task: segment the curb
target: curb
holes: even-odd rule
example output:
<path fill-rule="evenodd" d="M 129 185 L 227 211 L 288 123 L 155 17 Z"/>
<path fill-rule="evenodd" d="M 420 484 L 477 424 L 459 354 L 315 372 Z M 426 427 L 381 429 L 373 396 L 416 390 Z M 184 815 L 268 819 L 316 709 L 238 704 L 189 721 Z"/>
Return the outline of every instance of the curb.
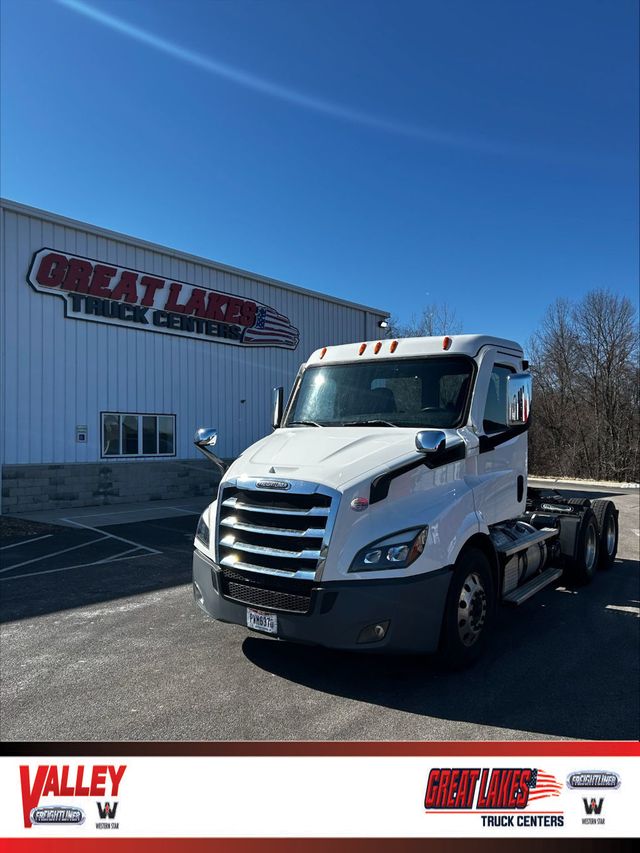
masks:
<path fill-rule="evenodd" d="M 623 490 L 634 491 L 640 490 L 640 483 L 605 481 L 600 481 L 577 479 L 567 479 L 559 477 L 555 478 L 547 477 L 528 476 L 528 481 L 547 483 L 551 485 L 561 484 L 577 486 L 582 486 L 588 489 L 594 487 L 598 487 Z"/>

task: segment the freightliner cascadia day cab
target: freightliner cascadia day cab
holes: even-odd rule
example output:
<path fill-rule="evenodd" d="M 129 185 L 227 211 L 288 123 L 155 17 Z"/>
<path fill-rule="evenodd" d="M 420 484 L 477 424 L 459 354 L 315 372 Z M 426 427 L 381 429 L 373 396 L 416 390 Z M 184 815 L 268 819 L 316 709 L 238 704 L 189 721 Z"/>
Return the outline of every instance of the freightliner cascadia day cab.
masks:
<path fill-rule="evenodd" d="M 285 407 L 282 389 L 274 389 L 273 432 L 244 451 L 227 469 L 214 452 L 216 430 L 204 427 L 196 433 L 195 443 L 222 471 L 217 497 L 198 522 L 193 561 L 193 587 L 196 601 L 210 616 L 282 639 L 351 650 L 439 653 L 452 668 L 469 664 L 483 651 L 499 604 L 518 605 L 565 574 L 575 583 L 588 583 L 598 568 L 612 564 L 617 550 L 618 518 L 613 502 L 562 498 L 558 493 L 527 489 L 527 431 L 530 423 L 531 379 L 521 347 L 513 341 L 478 335 L 360 342 L 319 349 L 301 367 Z"/>

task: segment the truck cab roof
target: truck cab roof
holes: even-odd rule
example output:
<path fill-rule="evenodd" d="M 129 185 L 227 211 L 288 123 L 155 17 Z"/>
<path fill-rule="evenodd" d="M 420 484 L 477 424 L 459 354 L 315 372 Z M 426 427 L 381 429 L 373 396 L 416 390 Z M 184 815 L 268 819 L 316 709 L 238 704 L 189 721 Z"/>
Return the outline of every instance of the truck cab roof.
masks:
<path fill-rule="evenodd" d="M 507 339 L 475 334 L 466 335 L 432 336 L 377 340 L 359 342 L 322 348 L 314 351 L 306 364 L 340 362 L 390 357 L 413 357 L 448 354 L 465 355 L 475 358 L 482 348 L 489 346 L 498 348 L 508 355 L 518 358 L 524 357 L 522 347 L 516 342 Z"/>

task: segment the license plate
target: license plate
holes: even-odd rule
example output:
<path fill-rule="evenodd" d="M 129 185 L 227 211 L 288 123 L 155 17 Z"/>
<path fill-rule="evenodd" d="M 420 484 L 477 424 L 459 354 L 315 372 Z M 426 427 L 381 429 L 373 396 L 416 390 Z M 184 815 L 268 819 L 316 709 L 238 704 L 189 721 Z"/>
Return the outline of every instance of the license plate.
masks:
<path fill-rule="evenodd" d="M 248 628 L 271 634 L 277 634 L 277 615 L 249 608 L 247 608 L 247 624 Z"/>

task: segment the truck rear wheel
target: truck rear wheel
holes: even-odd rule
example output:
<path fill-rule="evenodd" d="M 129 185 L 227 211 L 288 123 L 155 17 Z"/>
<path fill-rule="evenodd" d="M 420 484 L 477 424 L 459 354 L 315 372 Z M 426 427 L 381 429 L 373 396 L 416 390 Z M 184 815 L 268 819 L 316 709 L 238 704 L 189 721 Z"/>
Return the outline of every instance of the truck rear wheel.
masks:
<path fill-rule="evenodd" d="M 441 642 L 441 658 L 447 667 L 453 669 L 461 669 L 476 661 L 482 653 L 492 624 L 495 607 L 495 599 L 493 578 L 488 558 L 480 549 L 471 547 L 463 551 L 456 562 L 444 612 Z"/>
<path fill-rule="evenodd" d="M 575 553 L 570 562 L 570 577 L 576 584 L 585 585 L 590 583 L 594 576 L 598 565 L 599 545 L 599 532 L 596 517 L 592 509 L 585 509 L 577 535 Z"/>
<path fill-rule="evenodd" d="M 599 536 L 599 568 L 608 569 L 613 565 L 617 551 L 618 543 L 618 514 L 614 503 L 609 500 L 599 499 L 592 502 L 592 508 L 598 524 Z"/>

